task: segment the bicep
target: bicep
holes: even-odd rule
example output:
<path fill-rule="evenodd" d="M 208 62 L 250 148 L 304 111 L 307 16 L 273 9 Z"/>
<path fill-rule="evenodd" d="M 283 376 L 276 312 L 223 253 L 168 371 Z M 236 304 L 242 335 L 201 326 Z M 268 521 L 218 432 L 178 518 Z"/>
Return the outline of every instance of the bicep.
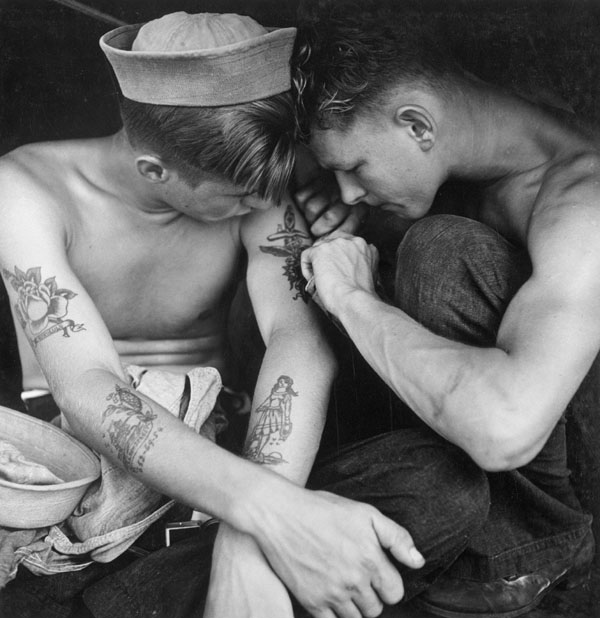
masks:
<path fill-rule="evenodd" d="M 564 410 L 585 376 L 600 348 L 600 243 L 590 231 L 578 232 L 567 225 L 563 230 L 549 229 L 547 234 L 541 234 L 539 242 L 534 239 L 532 247 L 533 274 L 511 301 L 503 318 L 496 344 L 507 353 L 511 369 L 511 388 L 521 393 L 525 413 L 530 414 L 532 427 L 536 425 L 548 434 Z"/>
<path fill-rule="evenodd" d="M 107 329 L 92 300 L 69 264 L 62 237 L 51 227 L 36 226 L 32 221 L 25 229 L 14 226 L 7 242 L 5 234 L 10 232 L 10 221 L 3 232 L 4 242 L 0 239 L 0 265 L 2 269 L 2 276 L 17 323 L 16 327 L 23 330 L 55 395 L 60 396 L 61 390 L 88 369 L 103 368 L 121 374 L 120 363 Z"/>
<path fill-rule="evenodd" d="M 281 205 L 258 215 L 243 228 L 242 238 L 248 254 L 247 284 L 256 317 L 263 338 L 283 321 L 299 325 L 303 320 L 311 319 L 312 311 L 308 306 L 308 297 L 304 289 L 306 282 L 302 275 L 300 265 L 300 256 L 303 250 L 310 245 L 311 241 L 304 219 L 292 203 L 284 201 Z"/>

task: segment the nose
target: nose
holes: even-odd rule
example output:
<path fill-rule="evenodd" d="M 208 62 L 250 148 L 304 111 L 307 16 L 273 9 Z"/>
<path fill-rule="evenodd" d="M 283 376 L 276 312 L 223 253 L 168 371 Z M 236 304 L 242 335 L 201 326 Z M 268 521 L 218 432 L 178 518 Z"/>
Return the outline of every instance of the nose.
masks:
<path fill-rule="evenodd" d="M 344 171 L 335 170 L 335 175 L 340 191 L 342 201 L 348 205 L 352 205 L 364 200 L 367 192 L 360 184 L 352 174 Z"/>

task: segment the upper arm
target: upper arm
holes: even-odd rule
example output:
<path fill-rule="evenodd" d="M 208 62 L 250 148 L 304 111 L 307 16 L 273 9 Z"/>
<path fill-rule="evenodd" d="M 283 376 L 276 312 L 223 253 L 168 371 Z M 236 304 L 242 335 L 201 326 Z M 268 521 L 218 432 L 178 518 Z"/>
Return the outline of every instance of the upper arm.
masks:
<path fill-rule="evenodd" d="M 68 384 L 72 383 L 88 369 L 107 368 L 121 376 L 120 362 L 106 327 L 87 292 L 70 265 L 66 250 L 67 230 L 59 208 L 33 185 L 29 186 L 27 178 L 15 186 L 18 176 L 0 172 L 0 266 L 4 283 L 8 292 L 10 302 L 18 321 L 17 328 L 22 328 L 56 397 L 60 399 Z"/>
<path fill-rule="evenodd" d="M 521 288 L 509 305 L 501 324 L 497 342 L 498 347 L 506 351 L 511 368 L 510 379 L 511 389 L 520 399 L 518 424 L 534 449 L 541 448 L 589 369 L 600 348 L 600 192 L 597 196 L 593 183 L 583 182 L 581 187 L 571 187 L 562 195 L 555 192 L 556 206 L 535 211 L 530 224 L 528 243 L 533 267 L 532 276 Z"/>
<path fill-rule="evenodd" d="M 304 290 L 305 282 L 300 269 L 300 256 L 303 249 L 310 246 L 311 242 L 305 221 L 291 200 L 283 200 L 281 204 L 267 211 L 257 212 L 245 217 L 241 230 L 242 240 L 248 255 L 247 283 L 250 296 L 262 336 L 265 341 L 273 330 L 283 325 L 299 328 L 305 325 L 314 323 L 314 309 L 308 305 L 309 298 Z"/>

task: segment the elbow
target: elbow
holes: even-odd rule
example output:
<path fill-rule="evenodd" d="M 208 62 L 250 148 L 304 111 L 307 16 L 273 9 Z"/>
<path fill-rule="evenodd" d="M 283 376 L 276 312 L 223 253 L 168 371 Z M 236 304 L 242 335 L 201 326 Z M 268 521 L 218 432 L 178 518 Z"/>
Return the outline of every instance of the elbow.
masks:
<path fill-rule="evenodd" d="M 487 423 L 476 444 L 471 445 L 468 451 L 473 460 L 484 470 L 488 472 L 498 472 L 514 470 L 531 462 L 543 447 L 545 440 L 532 435 L 531 429 L 518 422 L 513 417 L 512 421 L 494 421 Z M 505 414 L 498 417 L 506 419 Z"/>
<path fill-rule="evenodd" d="M 523 466 L 532 461 L 542 448 L 552 429 L 545 420 L 553 417 L 553 412 L 542 405 L 538 396 L 532 396 L 513 386 L 507 386 L 506 380 L 499 380 L 497 373 L 487 373 L 482 379 L 468 382 L 472 387 L 465 393 L 464 389 L 454 389 L 451 396 L 443 402 L 449 413 L 446 417 L 455 419 L 454 427 L 446 426 L 446 430 L 454 434 L 456 443 L 463 448 L 479 467 L 488 472 L 497 472 L 513 470 Z"/>

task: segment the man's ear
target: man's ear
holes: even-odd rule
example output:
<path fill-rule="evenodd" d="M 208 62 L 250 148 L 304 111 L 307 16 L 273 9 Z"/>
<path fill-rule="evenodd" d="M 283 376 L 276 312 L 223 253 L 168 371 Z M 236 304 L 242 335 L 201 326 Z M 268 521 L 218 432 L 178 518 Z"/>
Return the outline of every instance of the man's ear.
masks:
<path fill-rule="evenodd" d="M 434 119 L 432 115 L 426 108 L 415 105 L 408 105 L 399 107 L 395 111 L 394 120 L 395 124 L 405 129 L 411 138 L 415 140 L 423 151 L 428 151 L 434 146 L 437 132 L 437 127 Z"/>
<path fill-rule="evenodd" d="M 138 172 L 147 180 L 153 183 L 163 183 L 170 179 L 171 174 L 168 168 L 166 168 L 161 158 L 154 155 L 140 155 L 135 161 Z"/>

